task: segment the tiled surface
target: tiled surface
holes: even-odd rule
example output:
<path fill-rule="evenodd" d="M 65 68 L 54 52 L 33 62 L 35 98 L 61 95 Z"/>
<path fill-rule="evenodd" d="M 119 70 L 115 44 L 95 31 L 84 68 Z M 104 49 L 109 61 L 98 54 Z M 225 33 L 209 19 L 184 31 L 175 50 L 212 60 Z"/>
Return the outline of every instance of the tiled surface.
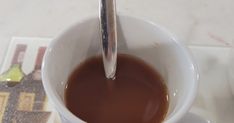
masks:
<path fill-rule="evenodd" d="M 53 106 L 50 102 L 47 96 L 45 96 L 45 91 L 44 91 L 41 78 L 40 59 L 38 62 L 38 57 L 40 58 L 43 57 L 43 49 L 47 47 L 51 39 L 47 38 L 33 38 L 17 37 L 13 37 L 11 41 L 7 51 L 5 55 L 3 64 L 0 67 L 0 75 L 2 75 L 12 68 L 12 63 L 13 57 L 18 46 L 25 46 L 25 50 L 23 54 L 21 54 L 17 59 L 22 58 L 22 63 L 20 68 L 24 76 L 17 84 L 10 86 L 4 82 L 6 80 L 0 80 L 0 123 L 28 123 L 33 121 L 33 123 L 61 123 L 58 115 L 56 111 Z M 12 81 L 11 81 L 7 83 L 12 83 Z M 37 69 L 35 68 L 37 64 Z M 39 54 L 42 56 L 38 56 Z"/>

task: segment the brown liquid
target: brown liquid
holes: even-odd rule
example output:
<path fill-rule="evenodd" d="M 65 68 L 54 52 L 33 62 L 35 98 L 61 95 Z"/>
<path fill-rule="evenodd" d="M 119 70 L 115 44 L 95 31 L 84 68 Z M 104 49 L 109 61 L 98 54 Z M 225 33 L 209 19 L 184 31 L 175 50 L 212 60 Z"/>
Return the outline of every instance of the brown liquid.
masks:
<path fill-rule="evenodd" d="M 163 83 L 163 79 L 156 71 L 139 59 L 132 56 L 122 54 L 118 55 L 118 59 L 116 77 L 114 80 L 109 80 L 105 78 L 104 72 L 103 65 L 101 57 L 93 57 L 87 60 L 83 63 L 73 72 L 69 78 L 66 90 L 65 91 L 65 99 L 67 108 L 74 114 L 78 117 L 85 121 L 89 123 L 161 123 L 166 115 L 168 108 L 167 88 Z"/>

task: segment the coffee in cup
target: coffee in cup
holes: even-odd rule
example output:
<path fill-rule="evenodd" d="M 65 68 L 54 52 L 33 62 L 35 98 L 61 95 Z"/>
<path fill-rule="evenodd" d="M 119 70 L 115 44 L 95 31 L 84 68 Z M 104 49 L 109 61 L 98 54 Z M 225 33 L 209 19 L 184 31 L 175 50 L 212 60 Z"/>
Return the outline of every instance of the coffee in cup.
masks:
<path fill-rule="evenodd" d="M 154 69 L 149 65 L 139 58 L 124 54 L 118 54 L 117 67 L 115 78 L 111 79 L 107 79 L 104 74 L 103 62 L 101 56 L 94 56 L 82 62 L 71 74 L 68 79 L 65 92 L 65 102 L 68 109 L 75 115 L 88 123 L 161 123 L 166 115 L 168 108 L 168 95 L 167 88 L 161 75 Z"/>
<path fill-rule="evenodd" d="M 118 30 L 118 52 L 122 54 L 127 54 L 141 59 L 160 74 L 163 79 L 162 81 L 166 86 L 169 100 L 168 103 L 168 109 L 165 117 L 162 123 L 177 123 L 189 110 L 196 96 L 198 77 L 198 73 L 190 53 L 188 51 L 178 40 L 175 36 L 170 33 L 160 26 L 146 20 L 135 17 L 118 15 L 118 24 L 117 22 Z M 67 107 L 65 93 L 67 83 L 71 74 L 76 70 L 77 66 L 81 65 L 83 62 L 92 57 L 101 54 L 100 42 L 99 23 L 98 17 L 92 17 L 79 22 L 66 30 L 55 38 L 48 47 L 43 61 L 42 70 L 42 78 L 44 87 L 49 99 L 53 104 L 55 108 L 59 113 L 63 122 L 64 123 L 85 123 L 84 118 L 74 115 Z M 83 98 L 88 98 L 82 92 Z M 104 72 L 102 72 L 102 73 L 104 77 Z M 146 116 L 150 118 L 150 115 Z M 128 87 L 129 89 L 132 85 Z"/>

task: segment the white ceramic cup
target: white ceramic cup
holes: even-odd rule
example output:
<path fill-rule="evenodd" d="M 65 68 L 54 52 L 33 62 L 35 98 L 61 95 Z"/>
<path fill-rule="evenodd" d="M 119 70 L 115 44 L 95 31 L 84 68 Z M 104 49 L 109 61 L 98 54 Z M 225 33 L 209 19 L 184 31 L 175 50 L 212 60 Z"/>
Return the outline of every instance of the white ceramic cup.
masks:
<path fill-rule="evenodd" d="M 157 70 L 163 77 L 168 88 L 169 94 L 169 109 L 166 117 L 163 123 L 175 123 L 185 115 L 190 108 L 195 97 L 196 96 L 198 76 L 197 70 L 191 57 L 186 48 L 180 44 L 174 36 L 161 27 L 151 22 L 134 17 L 124 16 L 118 16 L 118 52 L 130 54 L 141 58 Z M 66 123 L 85 123 L 83 121 L 71 113 L 66 107 L 64 101 L 64 91 L 68 77 L 73 70 L 78 66 L 80 62 L 89 57 L 94 55 L 101 54 L 101 45 L 98 18 L 93 17 L 83 21 L 72 26 L 65 31 L 55 39 L 52 42 L 48 47 L 43 61 L 42 70 L 42 78 L 44 87 L 49 99 L 51 100 L 54 106 L 59 113 L 63 122 Z"/>

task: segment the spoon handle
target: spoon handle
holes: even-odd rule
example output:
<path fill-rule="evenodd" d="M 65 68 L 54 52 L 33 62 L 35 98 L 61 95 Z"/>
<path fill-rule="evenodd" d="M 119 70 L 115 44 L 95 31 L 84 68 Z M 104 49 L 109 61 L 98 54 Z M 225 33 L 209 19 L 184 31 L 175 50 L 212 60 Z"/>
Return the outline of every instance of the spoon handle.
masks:
<path fill-rule="evenodd" d="M 115 0 L 100 0 L 99 16 L 101 33 L 102 45 L 102 52 L 104 68 L 106 77 L 109 79 L 113 79 L 115 76 L 117 61 L 117 33 L 116 14 L 116 9 Z"/>

